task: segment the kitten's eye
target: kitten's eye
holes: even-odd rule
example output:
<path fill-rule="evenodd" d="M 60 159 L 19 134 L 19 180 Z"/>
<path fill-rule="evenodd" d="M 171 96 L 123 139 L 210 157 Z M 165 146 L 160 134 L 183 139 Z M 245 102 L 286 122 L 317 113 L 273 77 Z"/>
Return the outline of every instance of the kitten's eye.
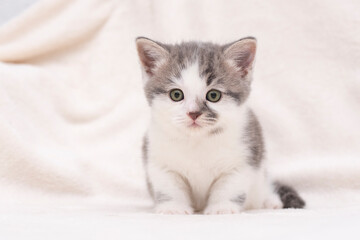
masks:
<path fill-rule="evenodd" d="M 174 89 L 170 91 L 170 97 L 173 101 L 177 102 L 182 100 L 184 99 L 184 95 L 182 91 L 179 89 Z"/>
<path fill-rule="evenodd" d="M 211 102 L 218 102 L 221 98 L 221 92 L 218 90 L 213 89 L 209 91 L 208 91 L 206 95 L 206 99 Z"/>

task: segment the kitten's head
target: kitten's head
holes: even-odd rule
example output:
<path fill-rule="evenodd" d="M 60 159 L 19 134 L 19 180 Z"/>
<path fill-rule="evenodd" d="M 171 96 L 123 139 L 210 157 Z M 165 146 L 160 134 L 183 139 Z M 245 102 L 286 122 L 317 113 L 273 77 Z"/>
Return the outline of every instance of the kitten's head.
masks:
<path fill-rule="evenodd" d="M 256 40 L 250 37 L 225 45 L 218 45 L 210 43 L 194 42 L 187 42 L 176 45 L 163 44 L 140 36 L 136 41 L 138 53 L 142 68 L 146 96 L 151 108 L 153 119 L 163 126 L 174 127 L 185 132 L 217 132 L 225 126 L 226 122 L 236 119 L 239 110 L 249 95 L 252 76 L 252 70 L 256 49 Z"/>

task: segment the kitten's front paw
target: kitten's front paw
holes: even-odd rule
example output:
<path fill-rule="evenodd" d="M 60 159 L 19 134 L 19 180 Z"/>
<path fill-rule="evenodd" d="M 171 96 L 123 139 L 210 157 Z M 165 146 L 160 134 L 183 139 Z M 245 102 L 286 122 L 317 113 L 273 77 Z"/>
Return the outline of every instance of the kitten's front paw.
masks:
<path fill-rule="evenodd" d="M 264 201 L 263 207 L 266 209 L 279 209 L 283 208 L 283 205 L 280 199 L 276 196 L 272 196 L 268 198 Z"/>
<path fill-rule="evenodd" d="M 212 204 L 208 206 L 207 206 L 205 210 L 204 209 L 204 214 L 211 215 L 218 214 L 216 215 L 223 214 L 237 214 L 241 212 L 242 210 L 242 208 L 237 205 L 237 204 L 229 202 L 226 202 L 222 203 Z"/>
<path fill-rule="evenodd" d="M 174 202 L 165 202 L 167 203 L 163 203 L 156 205 L 155 209 L 155 213 L 159 214 L 176 215 L 182 214 L 186 214 L 188 215 L 193 213 L 193 209 L 191 207 L 184 204 L 182 204 Z"/>

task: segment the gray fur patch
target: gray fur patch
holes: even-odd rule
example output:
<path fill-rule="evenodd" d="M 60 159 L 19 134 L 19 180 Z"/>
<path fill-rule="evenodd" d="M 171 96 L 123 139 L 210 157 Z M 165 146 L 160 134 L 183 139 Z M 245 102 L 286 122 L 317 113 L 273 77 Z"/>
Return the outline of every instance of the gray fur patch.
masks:
<path fill-rule="evenodd" d="M 160 78 L 156 80 L 158 81 L 148 81 L 146 85 L 145 86 L 145 94 L 148 101 L 151 106 L 152 101 L 156 96 L 161 95 L 167 95 L 170 89 L 170 87 L 173 83 L 171 80 L 167 79 L 162 79 Z"/>
<path fill-rule="evenodd" d="M 216 121 L 216 120 L 218 117 L 218 115 L 215 110 L 212 109 L 208 106 L 206 101 L 202 101 L 204 102 L 199 102 L 198 105 L 200 109 L 201 112 L 204 113 L 207 118 L 212 119 L 212 121 Z"/>
<path fill-rule="evenodd" d="M 220 127 L 216 127 L 218 128 L 212 129 L 213 130 L 209 131 L 209 135 L 216 135 L 221 134 L 224 130 L 224 129 Z"/>
<path fill-rule="evenodd" d="M 147 164 L 148 156 L 148 137 L 145 135 L 143 138 L 142 149 L 142 153 L 143 163 L 146 164 Z"/>
<path fill-rule="evenodd" d="M 154 198 L 156 203 L 161 203 L 169 201 L 173 200 L 172 199 L 171 197 L 161 192 L 156 192 L 155 194 L 155 198 Z"/>
<path fill-rule="evenodd" d="M 238 196 L 231 200 L 233 202 L 241 206 L 243 206 L 243 205 L 245 202 L 246 198 L 246 194 L 245 193 L 238 195 Z"/>
<path fill-rule="evenodd" d="M 240 104 L 242 101 L 241 92 L 238 92 L 228 91 L 224 93 L 229 96 L 238 104 Z"/>
<path fill-rule="evenodd" d="M 152 184 L 149 177 L 147 169 L 148 161 L 148 138 L 146 135 L 143 137 L 142 152 L 143 164 L 145 172 L 146 182 L 148 191 L 150 195 L 154 198 L 154 192 Z"/>
<path fill-rule="evenodd" d="M 264 144 L 261 127 L 255 115 L 252 111 L 249 111 L 249 115 L 248 124 L 246 128 L 245 135 L 245 141 L 248 146 L 250 150 L 250 158 L 248 159 L 248 163 L 252 166 L 258 168 L 261 164 L 264 154 Z"/>

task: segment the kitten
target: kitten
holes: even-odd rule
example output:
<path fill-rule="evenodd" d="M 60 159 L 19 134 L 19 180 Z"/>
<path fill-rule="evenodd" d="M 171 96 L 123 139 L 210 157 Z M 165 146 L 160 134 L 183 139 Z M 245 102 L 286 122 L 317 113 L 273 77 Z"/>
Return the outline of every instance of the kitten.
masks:
<path fill-rule="evenodd" d="M 206 214 L 225 214 L 238 213 L 247 209 L 272 208 L 302 208 L 306 204 L 291 187 L 272 182 L 268 178 L 264 164 L 264 145 L 260 126 L 254 114 L 247 105 L 246 101 L 249 95 L 252 78 L 252 72 L 256 49 L 256 40 L 250 37 L 225 45 L 197 42 L 187 42 L 177 45 L 163 44 L 140 36 L 136 42 L 143 73 L 146 97 L 151 108 L 151 123 L 144 139 L 143 152 L 149 190 L 155 202 L 155 212 L 166 214 L 190 214 L 194 212 L 202 212 Z"/>

